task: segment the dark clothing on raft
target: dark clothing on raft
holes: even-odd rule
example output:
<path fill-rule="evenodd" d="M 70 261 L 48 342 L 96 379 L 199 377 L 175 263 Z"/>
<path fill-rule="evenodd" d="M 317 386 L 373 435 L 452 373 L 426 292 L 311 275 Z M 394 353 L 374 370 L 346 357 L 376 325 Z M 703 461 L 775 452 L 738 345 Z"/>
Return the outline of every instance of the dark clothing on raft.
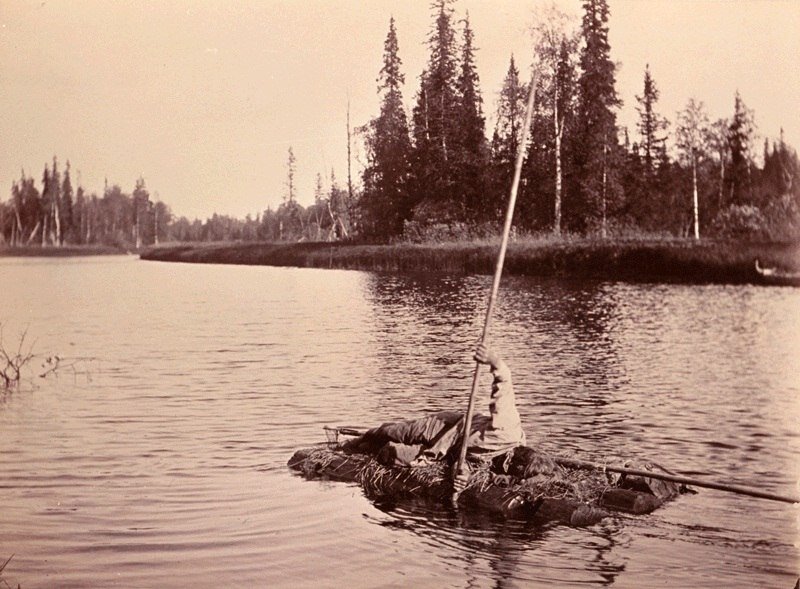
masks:
<path fill-rule="evenodd" d="M 456 412 L 444 411 L 416 419 L 385 423 L 378 427 L 371 429 L 361 436 L 345 444 L 345 451 L 376 455 L 381 463 L 390 466 L 408 466 L 451 458 L 458 451 L 460 442 L 463 437 L 464 421 L 463 415 Z M 468 445 L 468 457 L 474 460 L 489 461 L 526 443 L 516 406 L 510 372 L 504 363 L 500 366 L 492 369 L 493 381 L 488 416 L 477 414 L 473 417 Z"/>

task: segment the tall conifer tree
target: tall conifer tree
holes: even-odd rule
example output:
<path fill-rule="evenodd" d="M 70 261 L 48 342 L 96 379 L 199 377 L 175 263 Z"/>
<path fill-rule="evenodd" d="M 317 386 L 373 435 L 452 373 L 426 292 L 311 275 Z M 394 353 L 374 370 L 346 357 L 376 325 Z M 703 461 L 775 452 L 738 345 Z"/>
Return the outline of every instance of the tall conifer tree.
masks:
<path fill-rule="evenodd" d="M 416 104 L 413 111 L 413 131 L 414 141 L 413 164 L 416 199 L 424 202 L 439 220 L 450 220 L 459 216 L 454 197 L 454 172 L 452 164 L 453 149 L 455 144 L 457 93 L 457 70 L 455 33 L 452 23 L 453 11 L 451 7 L 453 0 L 436 0 L 433 6 L 435 19 L 428 41 L 430 53 L 428 64 L 421 76 L 421 82 Z"/>
<path fill-rule="evenodd" d="M 738 91 L 735 96 L 734 112 L 728 130 L 728 139 L 730 151 L 730 172 L 728 176 L 729 188 L 729 203 L 737 205 L 748 204 L 753 200 L 752 195 L 752 144 L 755 133 L 754 115 L 752 111 L 746 107 Z"/>
<path fill-rule="evenodd" d="M 149 212 L 151 204 L 149 198 L 149 194 L 143 177 L 140 176 L 136 181 L 134 190 L 131 196 L 131 203 L 133 208 L 131 222 L 131 230 L 135 246 L 138 250 L 143 244 L 145 235 L 145 221 Z"/>
<path fill-rule="evenodd" d="M 368 236 L 375 238 L 387 238 L 401 233 L 405 222 L 411 214 L 412 201 L 409 185 L 411 150 L 408 123 L 403 104 L 402 89 L 405 79 L 401 70 L 402 62 L 399 56 L 399 47 L 394 19 L 391 17 L 388 32 L 384 45 L 383 63 L 378 80 L 378 92 L 381 96 L 380 114 L 367 125 L 367 153 L 368 163 L 363 173 L 364 193 L 362 200 L 363 230 Z"/>
<path fill-rule="evenodd" d="M 512 181 L 515 160 L 521 137 L 525 114 L 526 89 L 520 80 L 519 72 L 512 53 L 509 62 L 509 66 L 500 93 L 497 105 L 496 122 L 491 144 L 492 160 L 492 195 L 494 203 L 491 208 L 493 214 L 496 218 L 502 210 L 501 203 Z"/>
<path fill-rule="evenodd" d="M 607 220 L 612 214 L 614 206 L 621 198 L 620 190 L 616 179 L 618 150 L 615 109 L 621 104 L 615 89 L 615 67 L 610 58 L 610 47 L 608 39 L 608 29 L 609 9 L 607 0 L 584 0 L 583 5 L 582 33 L 584 38 L 584 45 L 580 60 L 578 123 L 578 134 L 575 148 L 578 188 L 578 201 L 566 211 L 573 227 L 583 229 L 599 226 L 605 236 Z"/>
<path fill-rule="evenodd" d="M 645 70 L 642 95 L 637 95 L 636 99 L 638 103 L 637 111 L 639 115 L 638 128 L 641 139 L 639 146 L 643 161 L 647 181 L 651 181 L 655 171 L 655 165 L 662 145 L 666 138 L 663 132 L 667 127 L 667 121 L 655 112 L 655 105 L 659 98 L 660 93 L 651 75 L 648 64 Z"/>
<path fill-rule="evenodd" d="M 642 95 L 636 95 L 638 116 L 637 127 L 639 138 L 632 152 L 626 149 L 626 167 L 623 173 L 627 204 L 626 211 L 630 221 L 645 229 L 663 230 L 663 224 L 656 219 L 667 205 L 664 190 L 668 188 L 669 164 L 665 149 L 667 120 L 656 112 L 656 106 L 660 94 L 647 64 L 644 74 Z"/>
<path fill-rule="evenodd" d="M 486 195 L 489 152 L 486 136 L 483 106 L 475 60 L 474 33 L 471 28 L 468 13 L 464 20 L 463 39 L 460 64 L 460 71 L 457 82 L 456 126 L 454 136 L 456 142 L 454 159 L 455 175 L 455 195 L 464 207 L 468 219 L 480 222 L 488 217 L 491 209 Z"/>
<path fill-rule="evenodd" d="M 288 149 L 287 162 L 286 166 L 287 174 L 285 183 L 286 189 L 284 200 L 286 203 L 291 204 L 296 200 L 296 187 L 295 183 L 296 165 L 296 158 L 293 152 L 291 145 Z"/>
<path fill-rule="evenodd" d="M 73 190 L 70 175 L 70 163 L 67 161 L 61 188 L 61 197 L 62 205 L 60 210 L 62 231 L 61 240 L 62 244 L 66 240 L 71 241 L 74 237 L 73 226 L 74 222 L 73 201 Z"/>
<path fill-rule="evenodd" d="M 51 206 L 50 215 L 51 223 L 49 236 L 52 243 L 57 246 L 62 245 L 61 218 L 61 175 L 58 169 L 57 157 L 53 156 L 53 166 L 50 178 L 51 200 Z"/>
<path fill-rule="evenodd" d="M 509 164 L 513 166 L 514 160 L 521 136 L 525 106 L 525 86 L 520 82 L 519 72 L 512 54 L 509 63 L 509 67 L 503 82 L 498 101 L 496 123 L 492 141 L 493 161 L 498 164 Z"/>

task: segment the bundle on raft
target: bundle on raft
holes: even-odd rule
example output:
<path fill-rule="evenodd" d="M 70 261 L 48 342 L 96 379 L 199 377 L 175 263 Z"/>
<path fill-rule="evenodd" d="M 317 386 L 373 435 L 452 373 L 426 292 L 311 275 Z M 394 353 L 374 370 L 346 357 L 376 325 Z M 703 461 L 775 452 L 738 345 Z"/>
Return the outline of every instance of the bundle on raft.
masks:
<path fill-rule="evenodd" d="M 541 523 L 556 522 L 576 526 L 594 524 L 614 511 L 635 514 L 650 513 L 685 490 L 680 484 L 639 476 L 617 476 L 599 471 L 565 467 L 549 454 L 530 447 L 519 446 L 505 463 L 500 475 L 491 464 L 473 465 L 469 483 L 458 499 L 459 507 L 475 509 L 507 516 L 524 517 Z M 339 445 L 326 444 L 299 450 L 289 459 L 288 466 L 309 479 L 324 479 L 358 483 L 370 498 L 417 498 L 449 503 L 452 495 L 451 468 L 442 462 L 409 467 L 385 466 L 371 455 L 348 453 Z M 667 472 L 654 464 L 639 463 L 636 469 L 655 472 Z"/>

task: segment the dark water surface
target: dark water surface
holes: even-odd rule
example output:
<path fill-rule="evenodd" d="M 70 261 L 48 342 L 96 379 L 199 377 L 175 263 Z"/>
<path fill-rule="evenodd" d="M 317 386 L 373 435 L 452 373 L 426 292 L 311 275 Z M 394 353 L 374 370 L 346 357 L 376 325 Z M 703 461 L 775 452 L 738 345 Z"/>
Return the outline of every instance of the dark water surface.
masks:
<path fill-rule="evenodd" d="M 0 259 L 0 312 L 7 348 L 26 326 L 39 354 L 58 353 L 77 366 L 0 399 L 0 560 L 15 554 L 1 578 L 15 587 L 372 587 L 792 587 L 800 571 L 799 508 L 707 490 L 682 497 L 647 517 L 614 517 L 590 528 L 532 527 L 517 521 L 492 521 L 430 505 L 372 503 L 353 485 L 302 480 L 284 465 L 294 449 L 322 441 L 324 424 L 366 425 L 434 410 L 465 407 L 473 366 L 470 355 L 481 328 L 490 277 L 398 276 L 346 271 L 152 263 L 126 257 L 70 259 Z M 514 372 L 519 407 L 529 442 L 593 461 L 649 458 L 678 471 L 790 495 L 800 493 L 800 289 L 745 286 L 675 286 L 511 278 L 504 281 L 492 335 Z"/>

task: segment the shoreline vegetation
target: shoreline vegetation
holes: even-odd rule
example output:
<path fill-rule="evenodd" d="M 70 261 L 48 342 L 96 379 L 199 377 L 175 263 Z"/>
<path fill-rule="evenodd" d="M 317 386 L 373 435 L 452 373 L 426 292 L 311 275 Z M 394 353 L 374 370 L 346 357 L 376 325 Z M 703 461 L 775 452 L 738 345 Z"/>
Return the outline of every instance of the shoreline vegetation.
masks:
<path fill-rule="evenodd" d="M 121 255 L 133 253 L 129 249 L 110 245 L 94 244 L 92 245 L 67 245 L 56 247 L 22 246 L 4 246 L 0 245 L 0 258 L 5 257 L 67 257 L 88 256 L 111 255 Z"/>
<path fill-rule="evenodd" d="M 11 199 L 0 203 L 0 247 L 41 245 L 42 249 L 12 250 L 11 255 L 66 255 L 56 247 L 103 243 L 137 252 L 150 245 L 177 242 L 277 242 L 408 243 L 468 242 L 493 234 L 504 215 L 518 154 L 524 156 L 514 222 L 521 235 L 550 235 L 567 243 L 542 247 L 515 246 L 529 271 L 590 273 L 597 263 L 605 275 L 729 276 L 742 277 L 754 263 L 752 251 L 728 252 L 734 242 L 797 242 L 800 237 L 800 157 L 781 132 L 777 137 L 757 136 L 755 113 L 736 91 L 729 116 L 719 118 L 692 96 L 671 122 L 658 110 L 659 88 L 648 65 L 642 73 L 642 94 L 634 97 L 639 120 L 629 128 L 616 120 L 624 99 L 616 90 L 616 64 L 609 50 L 609 0 L 582 0 L 582 18 L 551 6 L 532 11 L 530 52 L 519 65 L 511 54 L 502 86 L 493 89 L 494 105 L 484 101 L 476 64 L 480 37 L 453 0 L 434 0 L 430 6 L 431 27 L 426 41 L 428 60 L 413 90 L 406 86 L 398 27 L 389 14 L 373 117 L 351 124 L 347 106 L 347 173 L 317 169 L 313 191 L 299 188 L 303 164 L 287 144 L 283 192 L 259 195 L 277 204 L 240 218 L 215 213 L 204 221 L 175 216 L 165 200 L 139 177 L 130 192 L 106 181 L 101 194 L 84 188 L 69 162 L 45 162 L 40 181 L 24 169 L 11 187 Z M 281 256 L 315 258 L 306 247 L 335 252 L 336 263 L 350 267 L 486 266 L 480 247 L 454 246 L 363 248 L 289 245 Z M 619 243 L 623 236 L 664 236 L 673 245 Z M 574 235 L 597 236 L 612 243 L 585 248 L 572 240 Z M 527 96 L 536 97 L 527 141 L 522 141 Z M 240 195 L 221 191 L 208 204 L 231 206 Z M 264 248 L 256 245 L 228 255 L 234 262 Z M 776 277 L 795 269 L 774 259 Z M 702 246 L 675 245 L 683 238 L 702 239 Z M 318 253 L 320 266 L 335 262 Z M 707 245 L 707 240 L 726 240 L 726 245 Z M 230 170 L 230 174 L 251 174 L 259 171 Z M 354 145 L 363 156 L 351 157 Z"/>
<path fill-rule="evenodd" d="M 659 240 L 538 239 L 526 238 L 512 241 L 509 245 L 504 267 L 504 275 L 599 279 L 638 282 L 745 284 L 769 283 L 754 267 L 757 258 L 762 266 L 793 273 L 800 271 L 800 242 L 751 242 Z M 143 250 L 140 259 L 155 261 L 343 269 L 402 273 L 429 272 L 459 274 L 493 274 L 499 243 L 488 239 L 483 241 L 416 244 L 364 245 L 336 242 L 270 243 L 200 243 L 164 245 Z"/>

